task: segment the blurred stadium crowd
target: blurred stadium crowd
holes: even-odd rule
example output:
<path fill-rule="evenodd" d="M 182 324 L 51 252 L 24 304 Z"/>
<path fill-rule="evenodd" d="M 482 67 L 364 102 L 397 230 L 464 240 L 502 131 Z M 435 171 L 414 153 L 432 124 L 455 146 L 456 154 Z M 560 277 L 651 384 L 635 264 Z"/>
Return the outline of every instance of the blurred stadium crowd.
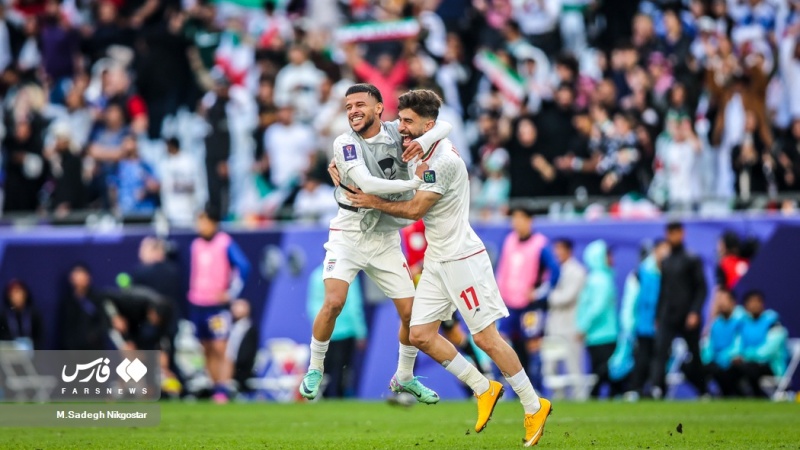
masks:
<path fill-rule="evenodd" d="M 446 103 L 440 118 L 455 125 L 451 138 L 471 169 L 476 218 L 490 220 L 504 216 L 512 199 L 547 199 L 530 205 L 548 211 L 589 207 L 588 212 L 652 215 L 662 210 L 725 211 L 735 208 L 793 209 L 800 174 L 800 2 L 793 0 L 618 0 L 335 0 L 183 0 L 11 0 L 0 9 L 0 94 L 2 98 L 2 158 L 3 212 L 12 217 L 36 215 L 64 218 L 86 210 L 149 218 L 158 208 L 175 225 L 189 225 L 201 205 L 210 200 L 228 219 L 250 224 L 293 219 L 324 223 L 337 210 L 324 169 L 334 137 L 348 129 L 341 102 L 345 88 L 361 80 L 379 86 L 387 102 L 383 120 L 395 119 L 397 94 L 422 86 L 440 91 Z"/>

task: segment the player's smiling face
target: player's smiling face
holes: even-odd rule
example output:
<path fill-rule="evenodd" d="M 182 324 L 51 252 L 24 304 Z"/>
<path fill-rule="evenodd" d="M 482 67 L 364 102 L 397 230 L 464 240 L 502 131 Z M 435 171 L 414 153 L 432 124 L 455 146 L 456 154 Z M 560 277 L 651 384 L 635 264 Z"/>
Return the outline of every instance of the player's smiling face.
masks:
<path fill-rule="evenodd" d="M 412 140 L 418 138 L 431 129 L 435 124 L 434 120 L 428 118 L 424 118 L 420 116 L 410 108 L 399 110 L 399 122 L 398 131 L 403 137 L 403 146 L 407 146 Z"/>
<path fill-rule="evenodd" d="M 345 106 L 349 124 L 352 130 L 360 134 L 364 133 L 374 125 L 377 117 L 379 117 L 383 109 L 383 105 L 367 93 L 363 92 L 359 92 L 347 96 Z"/>

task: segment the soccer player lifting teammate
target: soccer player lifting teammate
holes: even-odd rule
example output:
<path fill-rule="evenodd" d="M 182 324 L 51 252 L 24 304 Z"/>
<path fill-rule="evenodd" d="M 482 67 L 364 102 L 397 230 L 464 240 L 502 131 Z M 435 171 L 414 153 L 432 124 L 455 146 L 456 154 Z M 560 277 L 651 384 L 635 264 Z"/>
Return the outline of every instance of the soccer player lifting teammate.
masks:
<path fill-rule="evenodd" d="M 348 184 L 358 185 L 361 190 L 393 200 L 406 200 L 413 197 L 413 190 L 422 185 L 422 180 L 409 171 L 408 159 L 421 155 L 437 141 L 446 137 L 452 127 L 445 123 L 433 124 L 425 135 L 420 134 L 416 139 L 403 139 L 398 130 L 398 122 L 383 123 L 379 118 L 383 110 L 382 96 L 378 89 L 368 84 L 356 84 L 348 89 L 345 98 L 345 106 L 352 131 L 341 135 L 334 140 L 333 149 L 335 166 L 345 182 L 335 193 L 340 207 L 338 215 L 331 221 L 323 272 L 325 287 L 324 303 L 313 324 L 310 367 L 299 387 L 300 395 L 313 400 L 318 394 L 324 371 L 324 360 L 336 320 L 345 302 L 350 284 L 362 269 L 395 304 L 401 320 L 399 335 L 400 347 L 397 371 L 390 381 L 390 389 L 395 392 L 407 392 L 415 396 L 419 402 L 430 404 L 439 402 L 439 396 L 413 376 L 413 369 L 418 350 L 409 340 L 409 327 L 414 289 L 408 266 L 401 250 L 398 230 L 412 222 L 375 211 L 353 207 L 342 192 Z"/>
<path fill-rule="evenodd" d="M 425 264 L 412 307 L 410 341 L 473 389 L 478 400 L 478 417 L 475 428 L 478 433 L 485 427 L 503 391 L 502 383 L 488 379 L 464 358 L 453 345 L 438 333 L 441 322 L 449 319 L 454 311 L 458 310 L 471 332 L 475 343 L 491 357 L 519 397 L 524 408 L 525 446 L 535 445 L 541 438 L 546 420 L 551 411 L 550 401 L 538 397 L 516 354 L 497 332 L 495 321 L 509 314 L 500 295 L 484 245 L 469 224 L 470 188 L 466 166 L 448 139 L 442 139 L 425 153 L 415 173 L 420 173 L 425 183 L 418 187 L 413 199 L 392 201 L 362 192 L 346 193 L 352 206 L 377 210 L 394 216 L 413 220 L 424 219 L 428 246 L 425 255 Z M 400 124 L 398 129 L 405 139 L 412 139 L 431 129 L 437 119 L 441 100 L 433 91 L 415 90 L 401 95 L 399 108 Z"/>

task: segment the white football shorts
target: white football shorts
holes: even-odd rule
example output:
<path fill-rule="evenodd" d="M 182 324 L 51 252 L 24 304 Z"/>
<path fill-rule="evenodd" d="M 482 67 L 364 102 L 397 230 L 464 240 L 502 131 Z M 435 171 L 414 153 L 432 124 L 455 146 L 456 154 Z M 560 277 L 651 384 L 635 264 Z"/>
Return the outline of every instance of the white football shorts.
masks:
<path fill-rule="evenodd" d="M 363 270 L 378 286 L 390 299 L 414 298 L 415 290 L 409 267 L 402 252 L 399 232 L 372 232 L 366 233 L 354 231 L 330 230 L 328 242 L 324 246 L 326 252 L 323 271 L 323 279 L 335 278 L 352 284 L 359 271 Z"/>
<path fill-rule="evenodd" d="M 446 321 L 452 317 L 453 312 L 457 309 L 472 334 L 478 333 L 499 319 L 508 316 L 509 312 L 500 295 L 489 256 L 484 249 L 479 252 L 460 260 L 445 262 L 437 262 L 425 261 L 423 270 L 417 289 L 412 309 L 410 326 L 422 325 L 438 321 Z"/>

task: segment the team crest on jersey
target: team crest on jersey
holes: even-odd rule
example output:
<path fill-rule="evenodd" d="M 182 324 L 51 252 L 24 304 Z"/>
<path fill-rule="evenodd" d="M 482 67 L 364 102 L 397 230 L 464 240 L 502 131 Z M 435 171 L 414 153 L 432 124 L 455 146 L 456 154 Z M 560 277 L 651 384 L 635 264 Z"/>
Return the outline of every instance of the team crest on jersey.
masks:
<path fill-rule="evenodd" d="M 426 183 L 435 183 L 436 181 L 436 175 L 434 170 L 425 170 L 423 173 L 423 181 Z"/>
<path fill-rule="evenodd" d="M 351 144 L 343 146 L 344 156 L 344 160 L 347 161 L 351 161 L 357 159 L 357 155 L 355 145 Z"/>
<path fill-rule="evenodd" d="M 329 261 L 328 259 L 326 266 L 326 270 L 327 272 L 331 272 L 335 267 L 336 261 L 336 259 L 330 259 Z"/>

